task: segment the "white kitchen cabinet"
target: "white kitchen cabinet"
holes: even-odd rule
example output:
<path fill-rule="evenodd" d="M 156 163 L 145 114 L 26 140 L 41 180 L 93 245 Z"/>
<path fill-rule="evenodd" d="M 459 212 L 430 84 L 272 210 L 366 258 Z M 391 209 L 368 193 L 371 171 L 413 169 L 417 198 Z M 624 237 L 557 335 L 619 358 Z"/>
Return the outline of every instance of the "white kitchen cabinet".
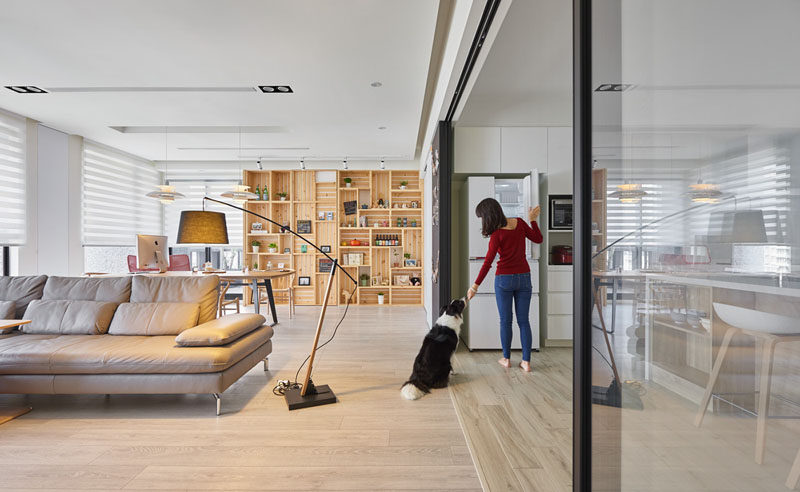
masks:
<path fill-rule="evenodd" d="M 546 311 L 547 315 L 547 340 L 571 340 L 573 336 L 572 328 L 573 312 L 573 265 L 547 265 Z"/>
<path fill-rule="evenodd" d="M 548 141 L 548 127 L 503 127 L 501 133 L 501 172 L 506 173 L 528 173 L 533 169 L 547 169 Z"/>
<path fill-rule="evenodd" d="M 573 152 L 572 127 L 552 127 L 548 129 L 547 148 L 548 150 L 547 165 L 548 194 L 552 195 L 557 194 L 573 194 Z"/>
<path fill-rule="evenodd" d="M 454 138 L 454 173 L 496 173 L 501 171 L 501 127 L 456 127 Z"/>

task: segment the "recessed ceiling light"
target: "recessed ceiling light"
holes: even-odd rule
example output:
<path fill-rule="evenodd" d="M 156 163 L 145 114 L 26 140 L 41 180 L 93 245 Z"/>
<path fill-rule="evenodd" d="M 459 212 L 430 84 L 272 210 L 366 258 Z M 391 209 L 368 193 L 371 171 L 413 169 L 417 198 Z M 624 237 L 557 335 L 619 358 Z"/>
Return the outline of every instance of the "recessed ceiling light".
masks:
<path fill-rule="evenodd" d="M 623 92 L 633 87 L 633 84 L 601 84 L 594 90 L 597 92 Z"/>
<path fill-rule="evenodd" d="M 35 86 L 6 86 L 4 87 L 16 93 L 25 94 L 37 94 L 48 93 L 45 90 Z"/>
<path fill-rule="evenodd" d="M 261 85 L 257 88 L 264 93 L 294 93 L 291 87 L 287 85 Z"/>
<path fill-rule="evenodd" d="M 385 126 L 379 126 L 378 129 L 381 130 L 385 130 L 388 128 Z"/>
<path fill-rule="evenodd" d="M 382 83 L 378 81 L 375 81 L 370 84 L 371 86 L 377 88 L 382 86 Z"/>

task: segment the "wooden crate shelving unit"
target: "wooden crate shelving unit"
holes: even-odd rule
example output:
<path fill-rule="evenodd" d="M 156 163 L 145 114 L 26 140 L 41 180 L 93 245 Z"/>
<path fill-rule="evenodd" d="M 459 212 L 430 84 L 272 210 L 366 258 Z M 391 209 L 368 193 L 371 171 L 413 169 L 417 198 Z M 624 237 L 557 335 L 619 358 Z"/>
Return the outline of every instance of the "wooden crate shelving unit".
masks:
<path fill-rule="evenodd" d="M 422 305 L 424 292 L 423 265 L 423 184 L 416 170 L 358 170 L 346 171 L 324 170 L 274 170 L 270 171 L 244 171 L 243 182 L 253 191 L 258 186 L 260 190 L 266 185 L 269 191 L 269 200 L 250 200 L 244 207 L 297 229 L 297 220 L 311 220 L 311 234 L 305 234 L 313 243 L 332 247 L 330 255 L 337 258 L 354 278 L 369 275 L 369 285 L 359 287 L 353 304 L 378 304 L 378 292 L 384 292 L 384 303 L 395 305 Z M 275 288 L 286 288 L 290 282 L 298 305 L 317 305 L 322 304 L 328 273 L 319 271 L 319 261 L 323 256 L 310 248 L 302 252 L 303 241 L 287 233 L 280 233 L 280 227 L 265 224 L 263 232 L 252 232 L 252 222 L 265 222 L 245 213 L 244 222 L 245 264 L 252 268 L 255 263 L 262 269 L 270 260 L 274 269 L 281 262 L 298 271 L 292 279 L 273 280 Z M 334 305 L 345 301 L 353 287 L 339 275 L 329 302 Z M 394 286 L 397 275 L 421 278 L 420 286 Z M 383 235 L 398 236 L 399 246 L 376 246 L 376 239 Z M 363 262 L 360 266 L 345 265 L 344 254 L 363 253 Z M 355 215 L 345 215 L 344 202 L 354 200 L 359 204 Z M 389 281 L 390 285 L 372 286 L 372 278 L 377 276 Z M 261 251 L 253 254 L 250 244 L 253 239 L 261 241 Z M 416 266 L 405 266 L 405 253 L 417 261 Z M 267 245 L 273 242 L 278 246 L 278 253 L 267 253 Z M 310 277 L 310 286 L 299 286 L 299 277 Z M 249 302 L 251 290 L 245 286 L 245 303 Z M 279 201 L 278 192 L 288 193 L 286 201 Z M 358 239 L 363 245 L 349 246 L 353 239 Z M 344 181 L 345 177 L 352 179 L 349 188 Z M 276 302 L 285 303 L 286 299 L 278 296 Z M 362 219 L 367 221 L 367 227 L 360 227 Z M 402 182 L 406 182 L 406 189 L 400 189 Z M 328 213 L 333 213 L 333 220 L 329 220 Z M 291 253 L 283 253 L 288 247 Z"/>

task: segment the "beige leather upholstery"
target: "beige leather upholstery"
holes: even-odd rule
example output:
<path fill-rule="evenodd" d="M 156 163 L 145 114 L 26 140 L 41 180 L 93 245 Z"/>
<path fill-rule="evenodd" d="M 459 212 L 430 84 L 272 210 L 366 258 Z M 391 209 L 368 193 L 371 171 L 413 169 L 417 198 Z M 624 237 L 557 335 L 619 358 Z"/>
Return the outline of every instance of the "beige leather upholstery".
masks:
<path fill-rule="evenodd" d="M 200 304 L 198 323 L 204 323 L 216 318 L 216 310 L 219 292 L 219 277 L 212 275 L 204 275 L 195 277 L 175 277 L 137 276 L 132 279 L 132 286 L 130 302 L 195 302 Z"/>
<path fill-rule="evenodd" d="M 63 300 L 34 300 L 29 305 L 24 315 L 25 319 L 31 320 L 31 324 L 21 325 L 20 329 L 23 333 L 30 334 L 98 335 L 107 333 L 108 329 L 117 306 L 115 302 Z"/>
<path fill-rule="evenodd" d="M 262 326 L 266 321 L 263 315 L 256 314 L 232 314 L 202 324 L 182 332 L 174 339 L 179 345 L 188 347 L 215 346 L 225 345 Z"/>
<path fill-rule="evenodd" d="M 163 336 L 63 335 L 59 336 L 43 335 L 25 335 L 0 339 L 0 374 L 128 374 L 145 373 L 158 374 L 218 372 L 228 368 L 270 340 L 274 330 L 266 325 L 227 345 L 214 347 L 181 347 L 176 345 L 172 336 Z"/>
<path fill-rule="evenodd" d="M 243 375 L 271 353 L 272 349 L 271 342 L 267 342 L 235 364 L 223 371 L 211 373 L 183 374 L 62 374 L 57 375 L 45 374 L 0 374 L 0 393 L 7 394 L 17 393 L 22 394 L 159 394 L 222 393 Z"/>
<path fill-rule="evenodd" d="M 16 319 L 16 301 L 10 300 L 8 301 L 0 301 L 0 319 Z"/>
<path fill-rule="evenodd" d="M 41 299 L 70 300 L 86 300 L 114 302 L 118 304 L 129 301 L 131 294 L 131 279 L 127 277 L 87 278 L 78 277 L 47 277 L 47 279 Z"/>
<path fill-rule="evenodd" d="M 177 335 L 184 331 L 197 325 L 200 306 L 196 303 L 122 303 L 117 309 L 108 331 L 112 335 Z"/>
<path fill-rule="evenodd" d="M 30 301 L 36 299 L 41 299 L 44 287 L 47 277 L 43 275 L 41 276 L 5 277 L 0 276 L 0 300 L 11 300 L 16 301 L 16 311 L 13 319 L 21 319 Z"/>

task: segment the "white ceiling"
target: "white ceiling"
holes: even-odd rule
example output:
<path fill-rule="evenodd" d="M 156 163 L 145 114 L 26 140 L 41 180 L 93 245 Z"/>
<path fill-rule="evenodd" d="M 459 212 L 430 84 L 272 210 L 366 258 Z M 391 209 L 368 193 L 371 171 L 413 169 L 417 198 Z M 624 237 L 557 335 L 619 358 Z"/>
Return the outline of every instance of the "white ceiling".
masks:
<path fill-rule="evenodd" d="M 572 126 L 572 2 L 564 0 L 514 0 L 507 13 L 458 121 L 458 126 Z"/>
<path fill-rule="evenodd" d="M 0 9 L 0 85 L 35 85 L 43 88 L 72 87 L 250 87 L 265 84 L 290 84 L 294 94 L 263 94 L 259 92 L 72 92 L 26 95 L 0 88 L 0 107 L 40 121 L 58 130 L 80 135 L 152 160 L 233 160 L 240 156 L 308 157 L 383 156 L 393 159 L 414 159 L 439 2 L 431 0 L 343 0 L 334 2 L 326 0 L 275 1 L 271 0 L 142 0 L 123 2 L 96 0 L 6 0 Z M 204 133 L 181 133 L 174 129 L 166 139 L 160 127 L 230 127 Z M 155 133 L 119 133 L 110 126 L 157 126 Z M 242 133 L 239 153 L 239 127 L 275 127 Z M 370 87 L 375 80 L 384 84 L 379 88 Z"/>

